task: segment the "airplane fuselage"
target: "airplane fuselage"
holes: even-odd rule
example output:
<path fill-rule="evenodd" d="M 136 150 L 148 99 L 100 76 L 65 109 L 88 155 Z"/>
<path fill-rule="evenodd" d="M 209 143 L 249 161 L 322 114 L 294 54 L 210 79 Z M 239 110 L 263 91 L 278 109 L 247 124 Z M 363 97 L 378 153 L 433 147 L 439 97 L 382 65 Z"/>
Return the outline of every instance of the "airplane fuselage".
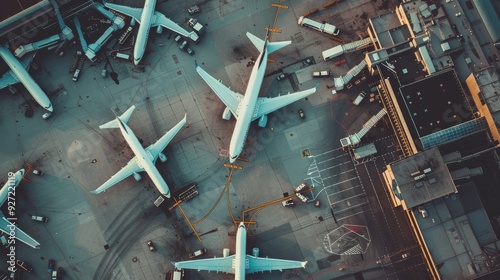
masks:
<path fill-rule="evenodd" d="M 246 228 L 242 222 L 238 227 L 236 237 L 236 250 L 234 262 L 235 276 L 235 280 L 245 280 L 246 268 Z"/>
<path fill-rule="evenodd" d="M 0 207 L 8 198 L 9 192 L 12 192 L 19 184 L 24 174 L 24 169 L 21 169 L 13 174 L 13 176 L 9 177 L 7 182 L 5 184 L 0 190 Z"/>
<path fill-rule="evenodd" d="M 243 100 L 240 102 L 238 110 L 238 118 L 235 125 L 231 139 L 229 153 L 229 159 L 232 164 L 242 152 L 253 116 L 255 112 L 256 106 L 264 76 L 267 64 L 267 49 L 266 47 L 260 55 L 259 55 L 253 68 L 251 74 Z"/>
<path fill-rule="evenodd" d="M 30 93 L 37 103 L 41 105 L 46 111 L 52 112 L 53 110 L 52 104 L 47 96 L 40 87 L 33 79 L 30 75 L 22 63 L 13 55 L 11 51 L 4 46 L 0 45 L 0 55 L 4 60 L 12 71 L 17 77 L 19 81 L 23 84 Z"/>
<path fill-rule="evenodd" d="M 150 31 L 152 18 L 155 11 L 156 0 L 146 0 L 141 17 L 140 25 L 139 27 L 134 49 L 134 64 L 136 65 L 140 62 L 143 57 L 147 45 L 148 37 Z"/>
<path fill-rule="evenodd" d="M 153 162 L 153 158 L 151 154 L 144 149 L 137 138 L 133 132 L 126 123 L 117 118 L 117 122 L 119 123 L 119 127 L 122 134 L 128 144 L 134 153 L 139 164 L 145 171 L 150 177 L 152 181 L 157 188 L 160 193 L 170 199 L 170 191 L 167 184 L 161 175 L 158 171 Z"/>

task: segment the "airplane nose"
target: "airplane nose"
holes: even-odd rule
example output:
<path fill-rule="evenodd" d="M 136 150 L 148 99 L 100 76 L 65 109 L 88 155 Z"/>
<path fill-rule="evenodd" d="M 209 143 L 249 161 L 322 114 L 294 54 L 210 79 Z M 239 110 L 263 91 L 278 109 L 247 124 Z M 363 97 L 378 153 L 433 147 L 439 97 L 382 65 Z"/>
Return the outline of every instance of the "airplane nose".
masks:
<path fill-rule="evenodd" d="M 134 64 L 137 65 L 139 64 L 140 60 L 136 59 L 134 59 Z"/>

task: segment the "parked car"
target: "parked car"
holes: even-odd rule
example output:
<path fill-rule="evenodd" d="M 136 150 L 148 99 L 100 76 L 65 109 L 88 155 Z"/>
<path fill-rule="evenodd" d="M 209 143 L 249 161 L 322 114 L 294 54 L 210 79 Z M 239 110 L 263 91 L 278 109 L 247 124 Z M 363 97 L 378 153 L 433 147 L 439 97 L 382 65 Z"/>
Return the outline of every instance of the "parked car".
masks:
<path fill-rule="evenodd" d="M 48 272 L 50 273 L 52 272 L 54 268 L 55 262 L 53 259 L 49 259 L 48 264 Z"/>
<path fill-rule="evenodd" d="M 187 47 L 188 43 L 186 40 L 184 40 L 179 47 L 182 51 L 183 50 Z"/>
<path fill-rule="evenodd" d="M 300 118 L 303 119 L 305 118 L 305 115 L 303 109 L 299 109 L 298 111 L 299 115 Z"/>
<path fill-rule="evenodd" d="M 155 248 L 153 242 L 150 240 L 146 242 L 148 246 L 150 251 L 155 251 Z"/>
<path fill-rule="evenodd" d="M 207 250 L 205 249 L 202 249 L 198 250 L 189 254 L 189 258 L 191 259 L 195 258 L 204 254 L 206 254 Z"/>
<path fill-rule="evenodd" d="M 32 215 L 31 218 L 31 220 L 35 221 L 44 222 L 44 223 L 48 222 L 48 219 L 45 217 L 36 215 Z"/>
<path fill-rule="evenodd" d="M 16 260 L 16 265 L 23 269 L 24 270 L 28 272 L 32 272 L 33 270 L 33 268 L 27 263 L 19 259 Z"/>

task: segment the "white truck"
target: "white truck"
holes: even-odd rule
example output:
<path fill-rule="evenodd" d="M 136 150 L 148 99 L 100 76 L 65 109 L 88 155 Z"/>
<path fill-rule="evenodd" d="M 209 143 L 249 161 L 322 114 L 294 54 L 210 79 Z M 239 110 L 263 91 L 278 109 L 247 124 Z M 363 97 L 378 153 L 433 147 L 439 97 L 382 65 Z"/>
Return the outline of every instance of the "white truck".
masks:
<path fill-rule="evenodd" d="M 361 91 L 355 99 L 354 98 L 353 104 L 357 106 L 358 105 L 359 105 L 366 95 L 367 94 L 363 91 Z"/>
<path fill-rule="evenodd" d="M 171 276 L 171 280 L 182 280 L 184 276 L 184 270 L 182 269 L 176 269 L 172 272 Z"/>
<path fill-rule="evenodd" d="M 374 143 L 372 143 L 353 149 L 354 159 L 358 160 L 375 154 L 378 152 Z"/>
<path fill-rule="evenodd" d="M 204 26 L 198 22 L 198 20 L 194 18 L 190 18 L 192 19 L 189 19 L 188 23 L 191 27 L 198 35 L 202 34 L 204 30 Z"/>
<path fill-rule="evenodd" d="M 303 16 L 301 16 L 298 21 L 298 25 L 308 27 L 323 33 L 327 33 L 328 34 L 337 36 L 338 35 L 340 31 L 336 27 L 336 26 L 326 23 L 320 23 L 310 19 L 306 18 Z"/>

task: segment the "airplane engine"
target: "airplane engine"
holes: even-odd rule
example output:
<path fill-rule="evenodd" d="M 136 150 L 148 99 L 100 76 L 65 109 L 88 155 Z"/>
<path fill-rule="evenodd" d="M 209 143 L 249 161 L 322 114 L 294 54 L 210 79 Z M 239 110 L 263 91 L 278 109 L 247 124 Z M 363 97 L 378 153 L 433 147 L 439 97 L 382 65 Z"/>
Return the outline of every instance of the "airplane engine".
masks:
<path fill-rule="evenodd" d="M 263 115 L 259 120 L 258 122 L 258 126 L 261 127 L 266 127 L 268 119 L 267 115 Z"/>
<path fill-rule="evenodd" d="M 259 248 L 254 247 L 252 250 L 252 254 L 254 257 L 258 257 L 259 255 Z"/>
<path fill-rule="evenodd" d="M 156 32 L 159 34 L 162 34 L 163 28 L 160 24 L 159 26 L 158 24 Z"/>
<path fill-rule="evenodd" d="M 166 162 L 167 161 L 167 157 L 162 153 L 159 153 L 159 158 L 161 162 Z"/>
<path fill-rule="evenodd" d="M 223 251 L 223 257 L 228 257 L 230 254 L 230 249 L 228 248 L 224 248 Z"/>
<path fill-rule="evenodd" d="M 135 26 L 136 21 L 133 17 L 130 22 L 131 27 L 132 26 Z"/>
<path fill-rule="evenodd" d="M 225 120 L 230 120 L 231 118 L 231 114 L 232 114 L 229 108 L 227 107 L 226 107 L 223 113 L 222 118 Z"/>
<path fill-rule="evenodd" d="M 136 181 L 140 181 L 142 177 L 141 176 L 139 173 L 135 172 L 134 171 L 133 176 Z"/>

